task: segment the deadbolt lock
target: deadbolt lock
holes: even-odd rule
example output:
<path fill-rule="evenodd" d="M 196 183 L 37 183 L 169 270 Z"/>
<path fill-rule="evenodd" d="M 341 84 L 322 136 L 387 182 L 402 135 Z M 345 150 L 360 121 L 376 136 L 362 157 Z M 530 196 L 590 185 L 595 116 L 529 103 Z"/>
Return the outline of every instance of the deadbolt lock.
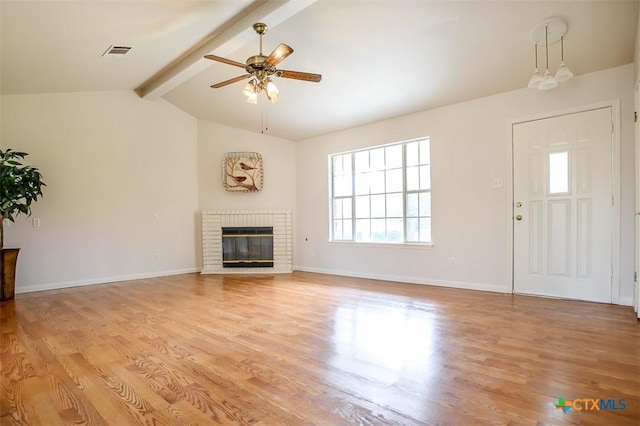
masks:
<path fill-rule="evenodd" d="M 516 207 L 518 208 L 522 207 L 522 203 L 520 202 L 516 202 Z"/>

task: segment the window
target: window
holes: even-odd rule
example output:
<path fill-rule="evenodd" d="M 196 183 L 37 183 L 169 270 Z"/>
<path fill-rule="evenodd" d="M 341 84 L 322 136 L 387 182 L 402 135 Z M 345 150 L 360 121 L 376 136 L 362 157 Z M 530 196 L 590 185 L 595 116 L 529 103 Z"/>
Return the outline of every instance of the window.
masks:
<path fill-rule="evenodd" d="M 404 243 L 431 243 L 431 199 L 430 142 L 428 138 L 410 141 L 333 155 L 330 156 L 331 196 L 332 207 L 331 224 L 333 241 L 379 242 Z"/>
<path fill-rule="evenodd" d="M 549 154 L 549 180 L 548 191 L 550 195 L 557 194 L 568 194 L 569 190 L 569 153 L 566 151 L 562 152 L 558 152 Z"/>

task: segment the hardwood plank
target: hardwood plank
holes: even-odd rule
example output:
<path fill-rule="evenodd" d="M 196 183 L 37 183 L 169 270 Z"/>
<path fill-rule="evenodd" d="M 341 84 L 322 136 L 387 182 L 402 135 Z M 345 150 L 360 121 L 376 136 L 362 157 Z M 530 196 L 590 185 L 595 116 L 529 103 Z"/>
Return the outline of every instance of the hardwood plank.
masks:
<path fill-rule="evenodd" d="M 159 424 L 337 425 L 350 424 L 638 424 L 640 420 L 640 325 L 629 307 L 470 291 L 296 272 L 289 275 L 220 276 L 192 274 L 17 295 L 15 300 L 1 303 L 1 355 L 0 424 Z M 625 410 L 561 411 L 554 406 L 560 396 L 568 400 L 585 399 L 625 400 Z"/>

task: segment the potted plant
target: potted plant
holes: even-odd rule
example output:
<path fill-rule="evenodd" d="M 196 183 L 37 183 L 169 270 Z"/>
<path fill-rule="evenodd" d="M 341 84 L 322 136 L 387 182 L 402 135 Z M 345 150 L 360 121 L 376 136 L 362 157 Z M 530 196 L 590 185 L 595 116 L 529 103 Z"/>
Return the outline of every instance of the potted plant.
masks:
<path fill-rule="evenodd" d="M 5 249 L 4 244 L 4 223 L 6 218 L 14 223 L 16 215 L 24 214 L 29 216 L 31 212 L 31 204 L 43 195 L 41 189 L 46 184 L 42 181 L 42 176 L 37 168 L 23 164 L 22 160 L 29 154 L 22 152 L 18 152 L 11 149 L 0 150 L 0 239 L 1 259 L 0 268 L 1 288 L 0 301 L 13 299 L 15 291 L 15 276 L 16 266 L 19 249 Z"/>

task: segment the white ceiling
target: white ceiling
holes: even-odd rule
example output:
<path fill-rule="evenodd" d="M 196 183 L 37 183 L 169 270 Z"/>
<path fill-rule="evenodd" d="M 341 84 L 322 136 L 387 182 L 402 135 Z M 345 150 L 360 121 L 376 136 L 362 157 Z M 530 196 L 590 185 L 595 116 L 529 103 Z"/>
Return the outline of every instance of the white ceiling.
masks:
<path fill-rule="evenodd" d="M 576 76 L 633 62 L 639 1 L 521 1 L 289 0 L 245 0 L 189 1 L 147 0 L 16 1 L 0 0 L 0 93 L 13 94 L 135 90 L 151 102 L 160 96 L 197 118 L 257 132 L 266 118 L 269 134 L 294 141 L 384 119 L 525 87 L 533 70 L 533 47 L 528 34 L 538 22 L 556 15 L 569 23 L 565 43 L 565 60 Z M 318 73 L 324 76 L 320 84 L 280 78 L 275 81 L 281 92 L 279 103 L 271 104 L 261 94 L 258 105 L 246 104 L 241 93 L 244 82 L 212 90 L 209 85 L 243 74 L 243 69 L 201 58 L 208 52 L 240 62 L 259 52 L 258 38 L 250 26 L 260 20 L 271 27 L 263 39 L 265 55 L 280 43 L 289 44 L 296 51 L 278 66 L 284 69 Z M 132 50 L 123 57 L 101 57 L 111 44 L 132 46 Z M 550 69 L 555 70 L 559 61 L 559 44 L 550 46 Z"/>

